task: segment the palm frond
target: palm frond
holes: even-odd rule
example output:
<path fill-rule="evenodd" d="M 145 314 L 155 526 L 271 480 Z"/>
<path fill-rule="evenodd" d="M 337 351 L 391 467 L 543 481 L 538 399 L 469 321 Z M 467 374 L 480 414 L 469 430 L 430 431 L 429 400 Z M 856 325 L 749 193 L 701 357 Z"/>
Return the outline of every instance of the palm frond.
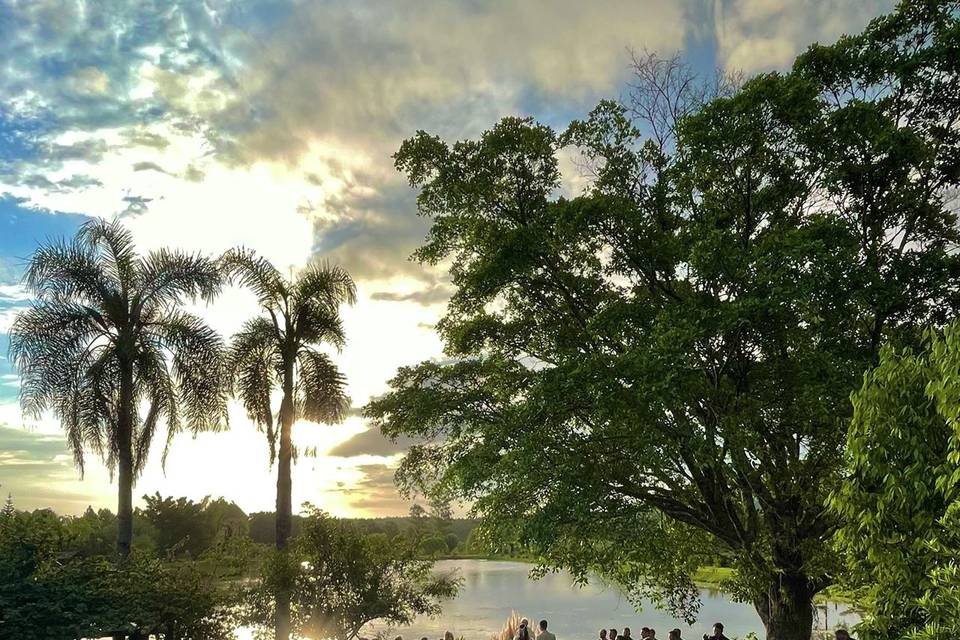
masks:
<path fill-rule="evenodd" d="M 312 263 L 305 268 L 297 277 L 293 295 L 295 306 L 299 306 L 305 302 L 310 301 L 321 304 L 327 304 L 333 309 L 338 309 L 341 304 L 352 305 L 356 303 L 356 285 L 347 271 L 341 267 L 324 261 Z"/>
<path fill-rule="evenodd" d="M 297 309 L 296 321 L 294 327 L 296 337 L 298 344 L 313 344 L 328 343 L 340 350 L 345 345 L 346 339 L 345 331 L 341 317 L 336 310 L 332 311 L 324 305 L 318 305 L 307 302 Z"/>
<path fill-rule="evenodd" d="M 274 417 L 270 402 L 270 394 L 275 384 L 279 383 L 282 368 L 281 349 L 272 323 L 264 317 L 248 320 L 232 339 L 226 363 L 226 367 L 231 391 L 240 401 L 246 411 L 249 418 L 266 434 L 270 451 L 270 463 L 276 459 L 276 431 L 274 427 Z"/>
<path fill-rule="evenodd" d="M 80 304 L 57 300 L 53 301 L 38 301 L 30 308 L 18 314 L 11 329 L 10 356 L 21 378 L 21 402 L 25 412 L 38 418 L 45 409 L 51 408 L 58 395 L 65 390 L 72 389 L 81 373 L 80 369 L 88 365 L 95 349 L 109 345 L 110 337 L 96 311 Z"/>
<path fill-rule="evenodd" d="M 138 276 L 141 281 L 140 288 L 133 302 L 133 308 L 138 309 L 150 305 L 160 305 L 180 302 L 184 297 L 192 299 L 198 297 L 208 301 L 213 299 L 221 290 L 222 274 L 216 262 L 206 257 L 164 248 L 150 253 L 139 261 Z"/>
<path fill-rule="evenodd" d="M 257 297 L 260 304 L 265 307 L 279 309 L 283 309 L 283 300 L 289 295 L 288 286 L 279 271 L 267 260 L 246 249 L 233 249 L 223 254 L 218 261 L 221 270 L 231 282 L 236 282 L 250 289 Z"/>
<path fill-rule="evenodd" d="M 114 283 L 110 282 L 99 265 L 96 253 L 78 242 L 56 241 L 42 245 L 35 251 L 28 264 L 24 276 L 24 282 L 32 294 L 42 300 L 68 300 L 85 299 L 94 304 L 101 304 L 109 298 L 116 295 L 118 290 Z"/>
<path fill-rule="evenodd" d="M 346 393 L 346 379 L 327 355 L 308 347 L 303 347 L 297 355 L 299 374 L 297 382 L 297 413 L 299 418 L 322 423 L 337 423 L 343 420 L 350 406 L 350 400 Z"/>
<path fill-rule="evenodd" d="M 143 348 L 138 355 L 136 365 L 137 396 L 146 398 L 149 404 L 149 408 L 134 438 L 134 469 L 137 476 L 141 473 L 146 464 L 150 447 L 162 419 L 166 419 L 167 436 L 162 457 L 162 465 L 165 466 L 170 447 L 174 436 L 181 431 L 179 397 L 160 344 L 155 344 L 155 348 Z"/>
<path fill-rule="evenodd" d="M 63 424 L 78 469 L 84 473 L 84 447 L 88 446 L 100 453 L 107 436 L 111 399 L 99 397 L 110 392 L 102 388 L 102 380 L 89 374 L 108 367 L 114 353 L 110 339 L 88 308 L 78 304 L 58 300 L 36 302 L 34 306 L 18 315 L 11 330 L 10 356 L 21 378 L 20 399 L 24 413 L 38 417 L 46 410 L 51 410 Z"/>
<path fill-rule="evenodd" d="M 92 220 L 81 226 L 76 236 L 77 243 L 97 253 L 101 264 L 105 272 L 111 275 L 121 290 L 130 290 L 134 285 L 136 262 L 136 253 L 132 233 L 117 221 L 109 222 L 103 220 Z"/>
<path fill-rule="evenodd" d="M 226 399 L 228 384 L 226 366 L 226 350 L 222 337 L 199 318 L 186 312 L 176 311 L 165 316 L 149 325 L 158 342 L 170 355 L 170 371 L 176 385 L 185 427 L 195 434 L 202 431 L 222 430 L 227 424 Z"/>

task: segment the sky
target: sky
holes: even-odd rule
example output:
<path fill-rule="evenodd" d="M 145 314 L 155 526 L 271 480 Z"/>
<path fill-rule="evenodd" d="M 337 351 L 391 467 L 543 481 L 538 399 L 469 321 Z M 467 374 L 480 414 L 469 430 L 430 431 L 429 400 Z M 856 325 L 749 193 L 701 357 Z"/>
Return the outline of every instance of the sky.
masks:
<path fill-rule="evenodd" d="M 587 112 L 601 99 L 622 97 L 629 83 L 629 50 L 681 55 L 702 74 L 721 69 L 748 75 L 786 68 L 808 44 L 860 31 L 871 18 L 890 9 L 892 0 L 343 0 L 90 0 L 0 0 L 0 493 L 10 493 L 17 508 L 79 513 L 88 506 L 116 508 L 116 487 L 106 469 L 90 455 L 81 480 L 55 418 L 24 419 L 17 401 L 19 381 L 7 355 L 12 318 L 31 301 L 20 281 L 25 261 L 40 243 L 70 235 L 91 216 L 123 220 L 143 252 L 170 245 L 215 256 L 234 245 L 252 248 L 288 273 L 320 257 L 344 265 L 358 282 L 359 303 L 342 311 L 349 341 L 338 357 L 355 408 L 384 391 L 397 367 L 443 356 L 434 328 L 451 290 L 446 273 L 408 260 L 429 226 L 415 211 L 415 193 L 393 168 L 390 155 L 419 128 L 451 140 L 475 136 L 506 115 L 530 116 L 559 129 Z M 316 447 L 316 457 L 300 457 L 293 470 L 294 505 L 310 501 L 337 516 L 404 515 L 411 504 L 394 489 L 393 473 L 406 443 L 390 443 L 354 412 L 342 425 L 296 424 L 293 436 L 301 447 Z M 227 433 L 178 436 L 164 469 L 157 444 L 134 495 L 225 496 L 249 512 L 273 509 L 276 471 L 269 467 L 266 440 L 234 404 Z M 231 288 L 214 303 L 194 308 L 227 337 L 257 310 L 251 294 Z M 566 184 L 579 184 L 571 166 Z"/>

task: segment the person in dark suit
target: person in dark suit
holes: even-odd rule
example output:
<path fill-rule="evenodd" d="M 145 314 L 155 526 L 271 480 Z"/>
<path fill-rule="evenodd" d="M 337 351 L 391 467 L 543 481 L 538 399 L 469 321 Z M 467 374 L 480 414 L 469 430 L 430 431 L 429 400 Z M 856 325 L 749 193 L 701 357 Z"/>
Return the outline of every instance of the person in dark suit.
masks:
<path fill-rule="evenodd" d="M 723 633 L 724 629 L 724 625 L 720 622 L 716 622 L 713 626 L 713 635 L 709 636 L 705 634 L 703 635 L 704 640 L 729 640 Z"/>

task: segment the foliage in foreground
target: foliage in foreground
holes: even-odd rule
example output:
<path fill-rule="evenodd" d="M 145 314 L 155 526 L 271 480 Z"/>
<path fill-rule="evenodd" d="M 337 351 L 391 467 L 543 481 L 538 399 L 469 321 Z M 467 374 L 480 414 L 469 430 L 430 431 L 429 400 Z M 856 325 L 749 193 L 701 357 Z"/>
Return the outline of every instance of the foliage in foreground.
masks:
<path fill-rule="evenodd" d="M 273 554 L 263 571 L 263 582 L 250 590 L 247 601 L 247 617 L 251 623 L 266 627 L 275 619 L 275 593 L 286 592 L 290 597 L 292 634 L 350 640 L 356 637 L 364 625 L 375 620 L 394 625 L 409 624 L 416 615 L 439 615 L 441 601 L 455 595 L 459 583 L 450 575 L 434 575 L 431 562 L 417 559 L 414 547 L 380 535 L 363 535 L 352 526 L 310 507 L 301 522 L 301 530 L 290 549 Z"/>
<path fill-rule="evenodd" d="M 225 582 L 222 567 L 236 567 L 235 558 L 245 552 L 240 548 L 220 548 L 203 563 L 191 561 L 167 563 L 145 552 L 136 551 L 118 563 L 114 558 L 78 553 L 78 531 L 70 522 L 43 511 L 28 513 L 8 511 L 0 516 L 0 639 L 32 637 L 54 640 L 87 637 L 99 638 L 119 633 L 134 638 L 152 635 L 163 640 L 218 640 L 232 638 L 235 626 L 232 613 L 238 593 Z"/>
<path fill-rule="evenodd" d="M 854 414 L 848 439 L 847 458 L 851 473 L 831 500 L 831 507 L 844 523 L 837 537 L 847 557 L 851 587 L 859 588 L 867 615 L 858 633 L 865 640 L 908 638 L 912 640 L 948 640 L 960 636 L 960 324 L 954 323 L 941 334 L 931 333 L 923 350 L 884 348 L 879 366 L 865 376 L 862 388 L 853 396 Z"/>
<path fill-rule="evenodd" d="M 839 522 L 822 505 L 841 478 L 851 394 L 885 342 L 916 346 L 926 325 L 942 326 L 959 307 L 956 215 L 943 202 L 960 183 L 960 104 L 960 2 L 904 0 L 892 14 L 873 21 L 863 33 L 804 53 L 789 74 L 766 74 L 713 95 L 675 61 L 639 60 L 635 91 L 626 104 L 605 103 L 561 134 L 530 120 L 506 118 L 479 137 L 450 144 L 422 131 L 401 145 L 395 164 L 419 190 L 418 208 L 433 224 L 417 259 L 432 265 L 450 264 L 455 293 L 439 326 L 448 359 L 400 369 L 389 392 L 365 410 L 389 436 L 413 435 L 428 443 L 413 447 L 398 475 L 412 488 L 470 501 L 496 539 L 522 538 L 551 565 L 611 574 L 638 597 L 648 596 L 688 617 L 697 604 L 689 575 L 700 555 L 718 546 L 736 558 L 738 596 L 753 603 L 773 640 L 810 640 L 814 596 L 832 582 L 838 564 L 827 543 Z M 572 151 L 593 179 L 580 197 L 565 199 L 558 156 Z"/>

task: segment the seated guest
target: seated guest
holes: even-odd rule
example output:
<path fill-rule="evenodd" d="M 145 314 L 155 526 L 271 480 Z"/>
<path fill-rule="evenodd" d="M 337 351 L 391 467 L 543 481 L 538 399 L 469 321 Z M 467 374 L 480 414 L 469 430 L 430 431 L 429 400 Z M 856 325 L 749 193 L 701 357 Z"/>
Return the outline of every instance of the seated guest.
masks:
<path fill-rule="evenodd" d="M 641 631 L 641 635 L 640 636 L 641 640 L 645 640 L 650 637 L 649 636 L 650 632 L 650 628 L 646 627 L 643 627 Z"/>
<path fill-rule="evenodd" d="M 631 631 L 629 627 L 624 627 L 622 634 L 619 636 L 620 640 L 633 640 L 631 637 Z"/>
<path fill-rule="evenodd" d="M 618 633 L 616 629 L 610 627 L 608 635 L 608 640 L 618 640 Z"/>
<path fill-rule="evenodd" d="M 680 628 L 675 628 L 669 632 L 668 640 L 682 640 Z"/>
<path fill-rule="evenodd" d="M 607 640 L 607 629 L 603 628 L 599 630 L 599 640 Z"/>

